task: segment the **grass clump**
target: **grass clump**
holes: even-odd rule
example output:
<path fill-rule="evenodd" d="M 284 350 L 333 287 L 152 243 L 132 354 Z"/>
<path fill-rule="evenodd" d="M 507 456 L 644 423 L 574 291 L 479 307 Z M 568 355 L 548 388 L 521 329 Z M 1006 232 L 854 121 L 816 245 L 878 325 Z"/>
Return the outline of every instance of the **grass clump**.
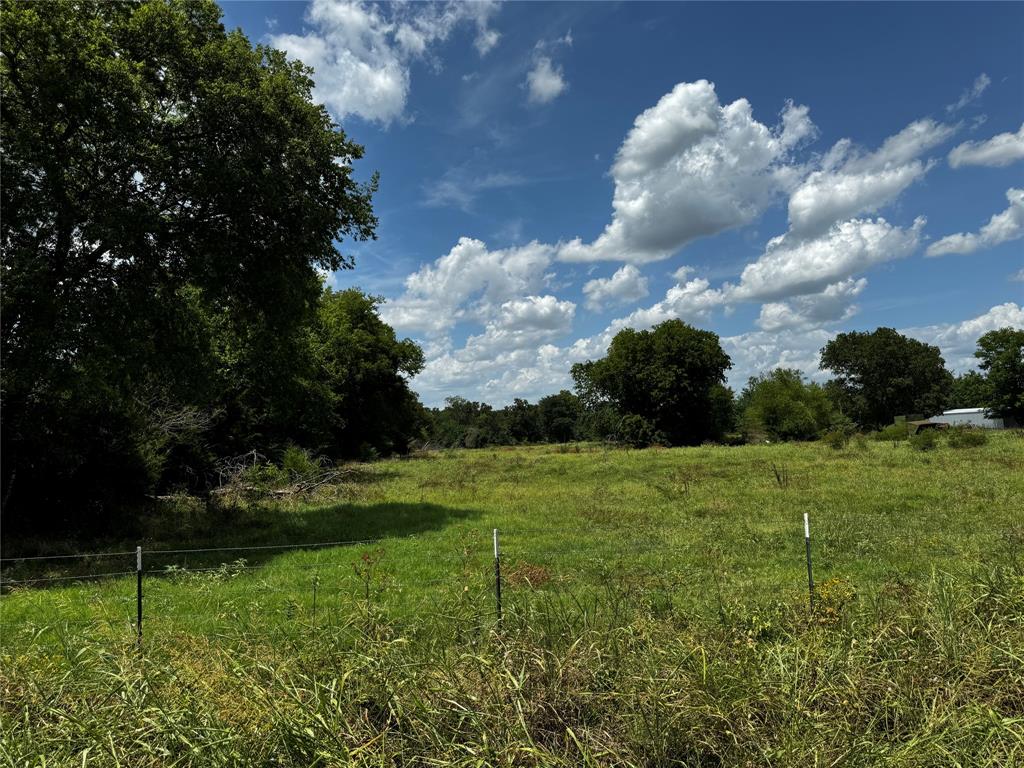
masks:
<path fill-rule="evenodd" d="M 983 446 L 988 443 L 988 434 L 984 429 L 968 427 L 956 427 L 947 431 L 947 441 L 950 447 L 955 448 L 974 448 Z"/>
<path fill-rule="evenodd" d="M 938 430 L 932 429 L 923 429 L 908 438 L 908 443 L 913 450 L 922 452 L 931 451 L 937 448 L 939 444 L 939 437 Z"/>

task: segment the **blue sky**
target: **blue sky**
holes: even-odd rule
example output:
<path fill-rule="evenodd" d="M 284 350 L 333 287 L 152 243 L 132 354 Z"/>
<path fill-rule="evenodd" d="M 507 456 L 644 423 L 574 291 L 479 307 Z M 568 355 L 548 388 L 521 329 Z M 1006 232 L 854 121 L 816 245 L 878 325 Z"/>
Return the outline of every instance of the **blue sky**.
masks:
<path fill-rule="evenodd" d="M 380 171 L 378 241 L 339 246 L 356 256 L 356 269 L 328 277 L 335 287 L 357 286 L 388 299 L 382 312 L 399 333 L 422 342 L 429 364 L 412 385 L 431 406 L 452 393 L 501 405 L 515 397 L 535 398 L 570 385 L 571 363 L 602 355 L 615 331 L 676 317 L 718 333 L 734 363 L 729 382 L 740 389 L 748 376 L 781 364 L 818 376 L 817 350 L 839 331 L 891 326 L 940 346 L 952 368 L 968 367 L 976 338 L 991 328 L 1024 323 L 1024 4 L 863 4 L 475 3 L 376 5 L 316 0 L 311 3 L 226 2 L 224 22 L 315 67 L 316 97 L 367 151 L 358 172 Z"/>

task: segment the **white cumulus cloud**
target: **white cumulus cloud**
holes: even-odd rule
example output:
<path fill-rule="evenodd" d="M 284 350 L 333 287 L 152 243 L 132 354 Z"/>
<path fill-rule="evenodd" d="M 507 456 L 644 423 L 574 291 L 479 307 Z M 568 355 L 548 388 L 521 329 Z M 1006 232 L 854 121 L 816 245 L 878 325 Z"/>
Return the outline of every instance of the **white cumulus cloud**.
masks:
<path fill-rule="evenodd" d="M 579 237 L 559 247 L 559 258 L 566 261 L 618 260 L 637 264 L 665 259 L 693 240 L 746 224 L 758 217 L 776 197 L 794 184 L 800 174 L 790 163 L 793 148 L 816 133 L 805 106 L 786 105 L 780 125 L 770 128 L 754 119 L 750 103 L 744 98 L 722 106 L 712 83 L 704 80 L 680 84 L 638 117 L 619 150 L 611 171 L 615 183 L 612 220 L 593 243 L 584 243 Z"/>
<path fill-rule="evenodd" d="M 485 321 L 507 301 L 523 296 L 537 294 L 547 281 L 547 269 L 553 259 L 553 247 L 534 242 L 519 247 L 490 251 L 482 241 L 464 236 L 448 253 L 406 277 L 404 294 L 383 306 L 382 315 L 388 323 L 402 330 L 442 333 L 462 320 Z"/>
<path fill-rule="evenodd" d="M 982 315 L 959 322 L 902 329 L 901 333 L 939 347 L 948 366 L 960 371 L 974 367 L 978 361 L 973 356 L 978 338 L 990 331 L 1009 326 L 1024 330 L 1024 308 L 1013 302 L 1007 302 L 992 307 Z"/>
<path fill-rule="evenodd" d="M 526 82 L 529 101 L 534 104 L 546 104 L 551 102 L 565 91 L 568 87 L 568 83 L 565 78 L 563 68 L 559 65 L 554 64 L 548 56 L 539 56 L 532 69 L 528 72 Z"/>
<path fill-rule="evenodd" d="M 412 61 L 430 56 L 431 47 L 446 40 L 458 26 L 469 25 L 476 28 L 475 48 L 482 56 L 498 43 L 498 33 L 489 28 L 489 20 L 499 6 L 492 2 L 461 2 L 379 5 L 349 0 L 312 0 L 304 18 L 310 29 L 303 34 L 278 34 L 270 36 L 271 45 L 314 68 L 314 98 L 324 104 L 337 120 L 354 115 L 386 124 L 402 116 L 410 88 L 410 68 Z"/>
<path fill-rule="evenodd" d="M 942 238 L 929 246 L 926 252 L 927 256 L 933 257 L 951 254 L 967 254 L 1024 237 L 1024 189 L 1012 188 L 1005 193 L 1010 205 L 1005 210 L 993 215 L 978 233 L 957 233 Z"/>
<path fill-rule="evenodd" d="M 633 302 L 643 298 L 648 295 L 648 281 L 634 265 L 624 265 L 609 278 L 600 278 L 591 280 L 585 283 L 582 290 L 587 299 L 587 308 L 598 311 L 607 306 L 617 306 Z"/>
<path fill-rule="evenodd" d="M 924 176 L 931 164 L 917 158 L 950 138 L 957 129 L 928 119 L 913 122 L 897 134 L 889 137 L 877 151 L 870 153 L 857 152 L 848 138 L 836 143 L 823 159 L 822 169 L 811 173 L 792 193 L 789 203 L 790 228 L 794 234 L 808 236 L 817 235 L 839 221 L 867 213 L 874 213 L 897 197 L 910 185 Z"/>
<path fill-rule="evenodd" d="M 999 134 L 985 141 L 968 141 L 957 146 L 949 153 L 948 160 L 951 167 L 956 168 L 973 165 L 977 166 L 1004 167 L 1024 159 L 1024 123 L 1016 133 L 1007 132 Z"/>
<path fill-rule="evenodd" d="M 820 237 L 809 239 L 794 238 L 789 234 L 776 237 L 770 240 L 762 257 L 744 267 L 738 286 L 726 286 L 729 300 L 777 299 L 818 292 L 833 284 L 878 264 L 907 256 L 917 248 L 925 219 L 920 216 L 909 229 L 893 226 L 881 218 L 870 220 L 855 219 L 838 223 Z"/>
<path fill-rule="evenodd" d="M 829 285 L 819 293 L 799 296 L 783 302 L 771 302 L 762 305 L 757 324 L 763 331 L 777 331 L 788 328 L 814 328 L 826 324 L 848 319 L 856 313 L 857 308 L 853 301 L 866 287 L 868 281 L 864 278 L 857 279 L 849 278 L 843 281 Z"/>

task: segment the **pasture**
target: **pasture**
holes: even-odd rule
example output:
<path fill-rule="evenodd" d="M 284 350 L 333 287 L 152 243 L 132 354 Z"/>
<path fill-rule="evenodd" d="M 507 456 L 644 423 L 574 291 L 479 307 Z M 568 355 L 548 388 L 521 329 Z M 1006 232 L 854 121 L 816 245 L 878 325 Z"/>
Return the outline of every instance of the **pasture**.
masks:
<path fill-rule="evenodd" d="M 915 451 L 906 443 L 857 440 L 838 451 L 821 443 L 617 451 L 587 444 L 440 452 L 360 466 L 313 498 L 248 501 L 210 507 L 180 498 L 147 515 L 131 538 L 93 542 L 5 542 L 5 556 L 115 550 L 126 554 L 89 560 L 6 561 L 4 578 L 14 583 L 0 601 L 0 758 L 9 765 L 912 765 L 1015 765 L 1024 759 L 1024 509 L 1024 438 L 1003 432 L 983 446 Z M 141 648 L 135 647 L 135 545 L 145 549 L 145 618 Z M 802 514 L 811 517 L 817 607 L 808 612 Z M 491 532 L 501 531 L 503 616 L 496 617 Z M 358 542 L 336 546 L 277 548 L 313 542 Z M 122 572 L 79 582 L 71 577 Z"/>

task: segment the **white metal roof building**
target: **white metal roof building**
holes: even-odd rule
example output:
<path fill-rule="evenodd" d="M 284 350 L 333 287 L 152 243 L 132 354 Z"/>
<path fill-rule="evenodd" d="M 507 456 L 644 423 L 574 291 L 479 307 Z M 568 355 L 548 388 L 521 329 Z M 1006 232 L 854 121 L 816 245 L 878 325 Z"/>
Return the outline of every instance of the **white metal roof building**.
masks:
<path fill-rule="evenodd" d="M 970 426 L 994 429 L 1001 429 L 1010 426 L 1005 423 L 1003 418 L 988 416 L 985 408 L 958 408 L 944 411 L 941 415 L 933 416 L 928 420 L 932 422 L 948 424 L 952 426 Z"/>

